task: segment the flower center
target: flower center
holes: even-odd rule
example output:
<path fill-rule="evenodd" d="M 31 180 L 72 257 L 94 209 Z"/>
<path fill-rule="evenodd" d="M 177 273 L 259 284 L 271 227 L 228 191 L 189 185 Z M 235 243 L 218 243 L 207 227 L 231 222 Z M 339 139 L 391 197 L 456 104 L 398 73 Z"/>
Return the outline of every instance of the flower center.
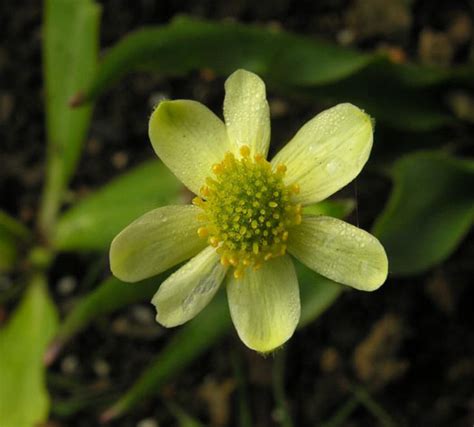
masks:
<path fill-rule="evenodd" d="M 234 267 L 234 274 L 236 278 L 242 277 L 246 268 L 250 266 L 257 270 L 265 261 L 285 254 L 289 230 L 293 226 L 301 223 L 301 204 L 291 203 L 292 195 L 299 193 L 299 185 L 285 186 L 282 180 L 287 167 L 279 164 L 274 171 L 271 164 L 258 154 L 251 158 L 249 146 L 241 146 L 240 151 L 242 158 L 237 160 L 231 152 L 226 154 L 224 160 L 212 167 L 213 177 L 208 177 L 200 192 L 201 197 L 194 197 L 193 204 L 204 210 L 197 218 L 204 223 L 198 230 L 198 236 L 207 239 L 210 244 L 216 248 L 223 265 L 230 265 Z"/>

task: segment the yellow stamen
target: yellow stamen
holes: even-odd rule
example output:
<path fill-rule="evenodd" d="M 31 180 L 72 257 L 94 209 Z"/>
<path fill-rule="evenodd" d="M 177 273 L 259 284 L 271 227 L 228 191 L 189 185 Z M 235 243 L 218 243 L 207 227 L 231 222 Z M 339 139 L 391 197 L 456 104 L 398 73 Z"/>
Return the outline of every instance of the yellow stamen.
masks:
<path fill-rule="evenodd" d="M 205 227 L 199 227 L 197 231 L 198 236 L 202 238 L 206 237 L 208 234 L 208 229 Z"/>
<path fill-rule="evenodd" d="M 250 153 L 250 148 L 246 145 L 244 145 L 240 147 L 240 154 L 245 158 L 249 157 Z"/>
<path fill-rule="evenodd" d="M 223 172 L 223 168 L 222 164 L 218 163 L 220 164 L 214 164 L 212 167 L 212 171 L 217 175 L 218 175 Z"/>
<path fill-rule="evenodd" d="M 291 188 L 293 193 L 295 194 L 299 194 L 300 192 L 300 188 L 299 184 L 295 183 L 296 184 L 293 184 Z"/>
<path fill-rule="evenodd" d="M 200 197 L 193 198 L 193 204 L 203 210 L 197 217 L 202 224 L 197 231 L 199 237 L 206 238 L 220 256 L 220 261 L 223 266 L 232 266 L 234 277 L 241 278 L 248 267 L 259 268 L 267 261 L 285 254 L 287 249 L 285 243 L 288 239 L 291 227 L 300 223 L 302 214 L 301 205 L 292 202 L 292 198 L 299 190 L 298 184 L 284 185 L 283 178 L 287 168 L 284 164 L 280 164 L 274 169 L 261 153 L 257 153 L 251 158 L 250 146 L 244 145 L 239 148 L 241 158 L 237 159 L 231 152 L 227 153 L 222 161 L 213 166 L 200 192 Z"/>

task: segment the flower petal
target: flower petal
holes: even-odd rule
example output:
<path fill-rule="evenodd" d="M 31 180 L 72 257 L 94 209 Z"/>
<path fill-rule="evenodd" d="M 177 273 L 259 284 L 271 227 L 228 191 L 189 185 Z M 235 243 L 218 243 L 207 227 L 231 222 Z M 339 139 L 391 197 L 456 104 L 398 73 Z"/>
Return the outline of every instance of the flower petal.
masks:
<path fill-rule="evenodd" d="M 110 259 L 111 269 L 114 275 L 121 280 L 129 282 L 135 282 L 158 274 L 196 254 L 205 247 L 207 243 L 197 235 L 198 224 L 197 215 L 200 209 L 190 205 L 166 206 L 151 211 L 138 218 L 118 234 L 112 242 L 110 250 Z"/>
<path fill-rule="evenodd" d="M 305 215 L 300 225 L 295 227 L 291 230 L 288 242 L 288 248 L 289 252 L 313 270 L 335 281 L 360 290 L 372 291 L 380 287 L 386 279 L 388 271 L 388 261 L 384 248 L 376 238 L 367 232 L 338 219 L 324 216 L 315 216 Z"/>
<path fill-rule="evenodd" d="M 206 107 L 198 102 L 187 100 L 176 100 L 174 101 L 164 101 L 160 103 L 151 116 L 149 124 L 149 136 L 155 152 L 177 177 L 192 191 L 197 195 L 207 176 L 212 174 L 211 169 L 213 165 L 222 161 L 226 152 L 232 149 L 227 136 L 226 128 L 223 122 Z"/>
<path fill-rule="evenodd" d="M 323 111 L 303 126 L 292 139 L 272 160 L 273 166 L 283 162 L 287 168 L 285 183 L 290 184 L 297 183 L 300 187 L 300 192 L 296 197 L 296 201 L 305 205 L 323 200 L 350 182 L 358 175 L 368 158 L 371 150 L 373 138 L 373 127 L 370 117 L 354 105 L 345 103 Z"/>
<path fill-rule="evenodd" d="M 220 257 L 216 252 L 215 248 L 209 246 L 189 261 L 178 270 L 167 278 L 161 285 L 152 300 L 157 310 L 156 320 L 161 324 L 167 327 L 173 327 L 184 323 L 196 316 L 211 300 L 217 291 L 225 276 L 228 267 L 221 266 Z"/>
<path fill-rule="evenodd" d="M 270 120 L 269 107 L 266 98 L 266 91 L 264 82 L 255 74 L 241 69 L 234 72 L 227 80 L 225 84 L 226 93 L 224 103 L 224 114 L 228 135 L 231 142 L 235 144 L 237 148 L 243 145 L 250 146 L 252 156 L 257 153 L 267 156 L 270 140 Z"/>
<path fill-rule="evenodd" d="M 243 278 L 237 279 L 231 277 L 227 285 L 227 292 L 231 316 L 240 338 L 249 348 L 261 352 L 268 352 L 282 345 L 291 337 L 298 323 L 300 315 L 300 303 L 298 282 L 293 263 L 289 257 L 285 255 L 266 262 L 256 271 L 248 269 Z"/>

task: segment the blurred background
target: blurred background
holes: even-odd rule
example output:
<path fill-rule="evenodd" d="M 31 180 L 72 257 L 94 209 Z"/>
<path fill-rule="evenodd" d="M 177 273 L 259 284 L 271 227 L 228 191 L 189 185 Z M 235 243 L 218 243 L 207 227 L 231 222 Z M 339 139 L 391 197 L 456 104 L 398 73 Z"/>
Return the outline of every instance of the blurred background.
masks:
<path fill-rule="evenodd" d="M 359 0 L 292 1 L 288 0 L 98 1 L 86 2 L 100 22 L 96 28 L 101 59 L 90 80 L 64 95 L 66 101 L 81 91 L 80 101 L 95 103 L 74 170 L 61 197 L 58 232 L 52 237 L 37 223 L 51 152 L 51 128 L 55 109 L 45 106 L 48 90 L 44 77 L 45 5 L 39 1 L 0 2 L 0 209 L 0 241 L 19 240 L 12 256 L 7 242 L 0 267 L 0 354 L 0 426 L 96 426 L 100 420 L 114 426 L 156 427 L 161 426 L 355 426 L 468 426 L 474 424 L 474 242 L 472 235 L 474 196 L 473 128 L 474 120 L 474 5 L 473 1 Z M 281 350 L 264 358 L 244 347 L 223 313 L 192 328 L 167 330 L 155 323 L 153 306 L 147 301 L 160 282 L 159 278 L 141 288 L 120 287 L 120 298 L 109 280 L 107 247 L 115 233 L 149 207 L 145 202 L 112 225 L 133 189 L 141 188 L 135 198 L 153 196 L 157 205 L 191 197 L 167 174 L 159 187 L 142 185 L 149 172 L 137 172 L 128 188 L 82 204 L 107 184 L 155 158 L 147 134 L 148 116 L 160 99 L 195 99 L 221 116 L 225 78 L 239 66 L 253 70 L 266 81 L 272 118 L 272 154 L 318 111 L 342 101 L 354 102 L 376 119 L 375 143 L 370 162 L 355 182 L 334 196 L 349 222 L 376 233 L 389 253 L 391 274 L 386 284 L 374 293 L 326 290 L 305 324 Z M 24 316 L 8 334 L 8 325 L 30 294 L 36 271 L 40 271 L 57 324 L 37 347 L 35 339 L 45 332 L 37 319 Z M 128 50 L 116 51 L 126 35 L 145 26 L 165 29 L 155 46 L 153 34 Z M 10 413 L 31 411 L 36 421 L 13 421 Z M 29 372 L 40 380 L 30 388 L 20 377 Z M 71 72 L 66 61 L 54 65 L 60 77 Z M 71 26 L 71 52 L 73 56 L 78 32 Z M 35 355 L 15 366 L 16 354 Z M 208 333 L 207 325 L 218 322 L 223 328 Z M 58 38 L 67 44 L 69 27 Z M 80 3 L 47 1 L 52 11 L 57 3 Z M 28 393 L 45 402 L 33 403 Z"/>

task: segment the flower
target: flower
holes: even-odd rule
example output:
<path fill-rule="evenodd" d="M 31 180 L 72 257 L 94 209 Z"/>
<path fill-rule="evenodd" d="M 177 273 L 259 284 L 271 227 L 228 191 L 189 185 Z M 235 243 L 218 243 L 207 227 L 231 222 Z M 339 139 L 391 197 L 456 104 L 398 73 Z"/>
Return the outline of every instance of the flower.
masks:
<path fill-rule="evenodd" d="M 384 249 L 377 239 L 365 231 L 335 218 L 305 214 L 303 207 L 324 200 L 354 179 L 367 161 L 372 147 L 373 129 L 370 117 L 357 107 L 348 103 L 340 104 L 319 114 L 303 126 L 285 147 L 270 161 L 266 161 L 270 138 L 269 110 L 264 83 L 256 74 L 237 69 L 225 82 L 224 123 L 202 104 L 189 100 L 162 101 L 153 111 L 149 124 L 149 134 L 155 153 L 196 196 L 192 205 L 166 206 L 148 212 L 129 225 L 113 240 L 110 251 L 111 271 L 121 280 L 134 282 L 156 275 L 185 260 L 192 258 L 163 282 L 152 300 L 157 309 L 157 321 L 167 327 L 180 325 L 196 316 L 211 300 L 224 281 L 226 286 L 231 317 L 241 339 L 250 348 L 260 352 L 268 352 L 280 346 L 292 336 L 300 317 L 300 303 L 298 281 L 290 254 L 315 271 L 335 281 L 360 290 L 373 291 L 386 280 L 388 263 Z"/>

